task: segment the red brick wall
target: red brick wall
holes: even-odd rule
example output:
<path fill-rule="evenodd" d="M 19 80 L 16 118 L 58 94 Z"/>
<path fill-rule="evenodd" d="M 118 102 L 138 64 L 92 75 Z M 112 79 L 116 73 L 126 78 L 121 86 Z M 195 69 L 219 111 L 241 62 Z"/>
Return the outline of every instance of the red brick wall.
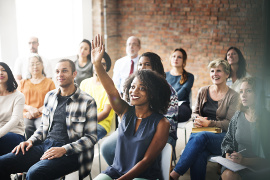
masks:
<path fill-rule="evenodd" d="M 167 0 L 107 0 L 107 14 L 108 52 L 114 61 L 125 55 L 125 47 L 126 39 L 133 34 L 141 39 L 142 45 L 141 53 L 148 51 L 155 52 L 161 56 L 166 71 L 170 70 L 169 61 L 169 57 L 172 50 L 178 47 L 184 48 L 187 52 L 188 58 L 186 70 L 194 74 L 195 78 L 193 89 L 193 102 L 200 87 L 211 84 L 207 67 L 208 63 L 214 59 L 219 58 L 224 58 L 227 49 L 231 46 L 236 46 L 243 52 L 248 64 L 248 71 L 252 74 L 261 69 L 259 61 L 262 57 L 263 53 L 262 48 L 263 43 L 261 38 L 263 27 L 263 21 L 262 17 L 263 13 L 263 0 Z"/>

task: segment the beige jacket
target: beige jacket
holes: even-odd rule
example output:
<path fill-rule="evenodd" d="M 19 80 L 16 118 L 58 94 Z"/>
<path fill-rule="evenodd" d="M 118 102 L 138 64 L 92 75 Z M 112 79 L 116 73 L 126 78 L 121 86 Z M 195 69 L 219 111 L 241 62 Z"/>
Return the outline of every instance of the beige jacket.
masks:
<path fill-rule="evenodd" d="M 230 87 L 228 91 L 223 98 L 218 101 L 218 108 L 216 112 L 216 120 L 211 120 L 209 127 L 218 127 L 222 128 L 223 131 L 227 131 L 229 124 L 230 121 L 236 111 L 236 107 L 238 103 L 239 97 L 238 93 L 233 90 Z M 201 111 L 203 106 L 207 101 L 207 92 L 210 86 L 206 86 L 201 88 L 200 89 L 198 93 L 197 98 L 197 99 L 194 110 L 193 111 L 192 116 L 194 119 L 197 115 L 201 116 Z"/>

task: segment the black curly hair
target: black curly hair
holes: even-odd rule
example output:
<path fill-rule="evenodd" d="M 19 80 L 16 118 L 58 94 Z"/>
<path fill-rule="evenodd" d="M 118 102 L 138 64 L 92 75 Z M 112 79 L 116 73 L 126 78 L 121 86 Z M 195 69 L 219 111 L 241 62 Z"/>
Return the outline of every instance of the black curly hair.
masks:
<path fill-rule="evenodd" d="M 166 114 L 169 106 L 171 93 L 170 87 L 165 78 L 156 72 L 151 70 L 140 70 L 129 76 L 125 82 L 124 87 L 125 90 L 124 95 L 128 103 L 129 101 L 130 103 L 129 92 L 130 87 L 131 89 L 131 84 L 136 76 L 144 85 L 146 87 L 146 91 L 149 99 L 150 108 L 155 112 L 162 114 Z"/>

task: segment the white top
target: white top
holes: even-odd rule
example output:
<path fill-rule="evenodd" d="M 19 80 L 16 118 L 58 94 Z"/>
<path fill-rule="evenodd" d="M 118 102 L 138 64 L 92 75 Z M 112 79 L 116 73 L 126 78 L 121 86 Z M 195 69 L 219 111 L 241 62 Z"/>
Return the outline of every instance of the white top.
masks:
<path fill-rule="evenodd" d="M 13 93 L 5 96 L 0 96 L 0 138 L 2 137 L 9 132 L 12 132 L 17 134 L 24 135 L 24 134 L 23 111 L 25 102 L 25 98 L 23 94 L 16 90 Z"/>
<path fill-rule="evenodd" d="M 242 79 L 237 79 L 233 84 L 232 79 L 233 78 L 228 78 L 226 83 L 227 85 L 228 86 L 232 89 L 236 91 L 238 93 L 239 93 L 241 84 L 243 79 L 249 77 L 250 77 L 252 76 L 248 73 L 246 73 L 246 76 L 241 78 Z"/>
<path fill-rule="evenodd" d="M 116 87 L 119 92 L 119 93 L 123 93 L 123 86 L 125 81 L 128 77 L 130 72 L 131 66 L 131 57 L 127 56 L 126 56 L 117 60 L 115 63 L 113 71 L 113 78 L 112 78 Z M 134 73 L 137 69 L 137 63 L 139 59 L 139 54 L 137 57 L 132 59 L 134 62 Z"/>
<path fill-rule="evenodd" d="M 29 69 L 29 59 L 26 55 L 26 57 L 19 57 L 16 59 L 14 68 L 13 72 L 14 76 L 18 75 L 22 75 L 22 79 L 25 79 L 30 78 Z M 45 74 L 46 72 L 46 77 L 51 78 L 53 77 L 53 71 L 50 63 L 47 59 L 42 56 L 41 57 L 43 62 L 44 68 Z"/>

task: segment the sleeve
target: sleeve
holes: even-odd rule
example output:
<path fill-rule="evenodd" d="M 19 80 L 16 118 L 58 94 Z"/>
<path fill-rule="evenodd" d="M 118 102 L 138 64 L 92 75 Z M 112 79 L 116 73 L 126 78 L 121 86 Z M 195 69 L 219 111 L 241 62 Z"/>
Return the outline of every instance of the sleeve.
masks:
<path fill-rule="evenodd" d="M 202 89 L 203 88 L 199 89 L 197 96 L 196 100 L 197 98 L 192 114 L 192 119 L 194 119 L 198 116 L 200 115 L 200 107 L 201 109 L 200 105 L 202 100 L 201 95 L 202 97 Z"/>
<path fill-rule="evenodd" d="M 0 138 L 7 134 L 13 128 L 19 124 L 20 120 L 22 120 L 22 118 L 25 101 L 24 95 L 20 93 L 15 99 L 15 100 L 11 117 L 9 121 L 1 128 L 0 129 Z"/>
<path fill-rule="evenodd" d="M 227 131 L 229 123 L 231 119 L 235 113 L 237 106 L 239 97 L 237 93 L 234 93 L 230 99 L 229 101 L 228 99 L 227 111 L 225 119 L 213 120 L 211 120 L 211 122 L 209 126 L 212 127 L 219 127 L 223 129 L 221 130 Z"/>
<path fill-rule="evenodd" d="M 119 68 L 119 61 L 116 61 L 113 71 L 113 77 L 112 79 L 114 83 L 116 88 L 118 91 L 119 92 L 121 92 L 121 87 L 120 89 L 121 84 L 121 80 Z"/>
<path fill-rule="evenodd" d="M 24 84 L 25 80 L 23 79 L 21 80 L 19 81 L 21 82 L 19 82 L 17 90 L 23 93 L 22 91 L 24 87 Z"/>
<path fill-rule="evenodd" d="M 66 155 L 71 155 L 76 153 L 80 153 L 85 150 L 94 148 L 95 143 L 96 145 L 97 139 L 97 109 L 96 104 L 94 100 L 93 100 L 88 104 L 86 116 L 86 120 L 84 126 L 84 136 L 81 137 L 81 138 L 74 142 L 67 144 L 63 146 L 66 150 L 67 151 Z"/>
<path fill-rule="evenodd" d="M 182 85 L 181 89 L 177 92 L 178 98 L 178 100 L 180 100 L 184 99 L 190 95 L 188 93 L 190 92 L 194 82 L 194 78 L 193 74 L 190 74 L 189 72 L 188 76 L 188 80 Z"/>
<path fill-rule="evenodd" d="M 170 124 L 172 124 L 171 121 L 173 121 L 177 122 L 178 118 L 178 100 L 175 89 L 171 86 L 170 87 L 171 91 L 170 102 L 168 109 L 168 110 L 165 116 L 170 122 Z"/>
<path fill-rule="evenodd" d="M 238 143 L 235 140 L 235 134 L 236 130 L 237 120 L 239 113 L 239 111 L 235 113 L 235 114 L 232 118 L 229 124 L 228 130 L 225 136 L 221 145 L 222 155 L 223 156 L 229 151 L 233 151 L 237 150 L 236 144 Z"/>

